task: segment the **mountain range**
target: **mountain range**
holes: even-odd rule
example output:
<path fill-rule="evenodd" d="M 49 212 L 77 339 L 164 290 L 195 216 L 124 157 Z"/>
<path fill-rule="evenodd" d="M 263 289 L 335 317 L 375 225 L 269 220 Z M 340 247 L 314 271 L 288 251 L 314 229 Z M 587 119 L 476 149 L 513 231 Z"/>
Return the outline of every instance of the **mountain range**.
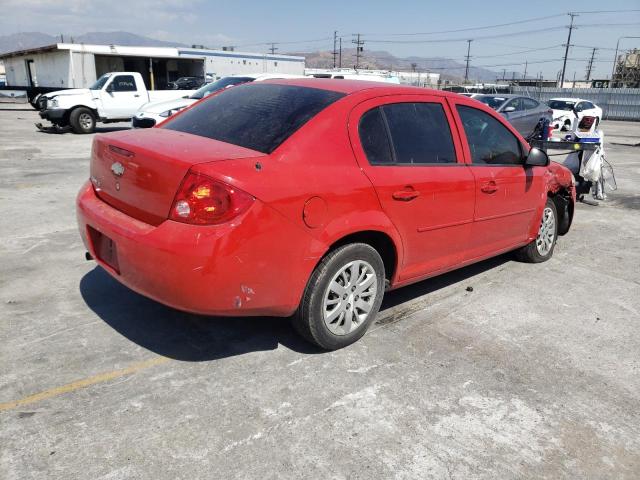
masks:
<path fill-rule="evenodd" d="M 432 57 L 427 58 L 415 56 L 401 58 L 385 51 L 364 51 L 360 60 L 361 68 L 400 70 L 409 71 L 415 67 L 417 71 L 425 72 L 440 73 L 444 79 L 458 81 L 464 77 L 465 65 L 452 59 Z M 110 44 L 130 46 L 163 46 L 188 47 L 189 45 L 176 42 L 163 41 L 127 32 L 117 31 L 115 32 L 91 32 L 80 35 L 63 35 L 62 39 L 66 42 L 96 44 Z M 38 32 L 25 32 L 0 36 L 0 53 L 28 49 L 53 44 L 61 41 L 61 36 L 54 36 Z M 310 68 L 329 68 L 333 66 L 333 57 L 331 51 L 314 51 L 310 52 L 291 52 L 289 53 L 306 57 L 306 66 Z M 469 69 L 469 78 L 475 81 L 484 82 L 495 82 L 499 75 L 491 70 L 475 67 L 471 65 Z M 344 49 L 342 53 L 342 66 L 351 68 L 355 63 L 355 49 Z M 512 76 L 514 72 L 506 72 L 507 78 Z"/>

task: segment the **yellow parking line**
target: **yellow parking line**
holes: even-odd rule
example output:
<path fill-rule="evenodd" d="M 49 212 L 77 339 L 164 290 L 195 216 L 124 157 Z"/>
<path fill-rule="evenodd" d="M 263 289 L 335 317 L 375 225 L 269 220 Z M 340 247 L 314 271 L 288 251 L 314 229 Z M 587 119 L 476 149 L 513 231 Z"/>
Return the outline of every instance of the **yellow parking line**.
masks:
<path fill-rule="evenodd" d="M 23 398 L 18 400 L 2 403 L 0 403 L 0 412 L 27 405 L 68 393 L 100 383 L 111 381 L 117 378 L 132 374 L 144 369 L 162 364 L 167 362 L 171 359 L 164 357 L 156 357 L 151 359 L 133 364 L 125 368 L 99 374 L 64 385 L 40 392 Z"/>

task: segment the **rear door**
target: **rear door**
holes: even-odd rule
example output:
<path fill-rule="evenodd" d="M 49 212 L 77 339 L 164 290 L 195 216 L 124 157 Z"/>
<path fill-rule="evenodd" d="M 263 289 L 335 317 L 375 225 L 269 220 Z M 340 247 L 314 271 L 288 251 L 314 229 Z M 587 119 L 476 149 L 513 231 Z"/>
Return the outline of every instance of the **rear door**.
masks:
<path fill-rule="evenodd" d="M 469 239 L 474 207 L 474 179 L 468 166 L 463 163 L 462 149 L 456 130 L 451 130 L 453 119 L 448 106 L 441 97 L 425 95 L 393 95 L 370 100 L 359 105 L 351 112 L 349 124 L 350 135 L 359 164 L 375 188 L 382 207 L 400 233 L 403 243 L 403 263 L 399 267 L 399 281 L 407 280 L 450 267 L 460 262 Z"/>
<path fill-rule="evenodd" d="M 146 89 L 144 85 L 139 84 L 134 76 L 129 74 L 119 74 L 114 76 L 101 92 L 101 96 L 103 112 L 99 113 L 106 118 L 129 118 L 133 116 L 139 107 L 147 101 Z"/>
<path fill-rule="evenodd" d="M 449 99 L 454 106 L 454 113 L 463 129 L 463 141 L 466 157 L 476 181 L 476 205 L 469 249 L 464 258 L 468 260 L 496 254 L 522 244 L 526 241 L 537 208 L 540 204 L 543 193 L 543 177 L 546 167 L 524 167 L 525 149 L 519 139 L 506 125 L 489 113 L 456 99 Z"/>

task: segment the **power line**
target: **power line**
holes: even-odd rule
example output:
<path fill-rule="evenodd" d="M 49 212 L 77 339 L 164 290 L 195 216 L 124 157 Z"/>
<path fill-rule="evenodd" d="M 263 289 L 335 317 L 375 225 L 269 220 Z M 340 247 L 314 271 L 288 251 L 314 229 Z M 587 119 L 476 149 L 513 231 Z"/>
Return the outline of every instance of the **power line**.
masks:
<path fill-rule="evenodd" d="M 372 35 L 401 36 L 431 35 L 447 33 L 456 33 L 463 32 L 496 28 L 521 24 L 550 19 L 558 16 L 556 15 L 551 15 L 547 16 L 539 17 L 517 21 L 499 24 L 489 25 L 477 27 L 473 27 L 458 29 L 426 32 L 402 33 L 366 33 L 361 35 L 367 36 Z"/>
<path fill-rule="evenodd" d="M 474 58 L 491 58 L 515 55 L 533 52 L 538 51 L 545 51 L 561 47 L 565 44 L 559 44 L 550 46 L 546 47 L 543 47 L 525 50 L 500 54 L 488 55 L 474 56 Z"/>

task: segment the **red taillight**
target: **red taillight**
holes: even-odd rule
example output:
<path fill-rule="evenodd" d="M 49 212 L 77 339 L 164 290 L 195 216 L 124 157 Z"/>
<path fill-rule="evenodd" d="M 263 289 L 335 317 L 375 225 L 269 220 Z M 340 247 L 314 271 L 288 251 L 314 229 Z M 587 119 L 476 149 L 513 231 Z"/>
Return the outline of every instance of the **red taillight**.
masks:
<path fill-rule="evenodd" d="M 252 196 L 236 188 L 201 174 L 189 172 L 184 179 L 174 200 L 170 215 L 171 220 L 192 224 L 205 225 L 220 224 L 228 221 L 247 210 L 254 200 Z"/>

